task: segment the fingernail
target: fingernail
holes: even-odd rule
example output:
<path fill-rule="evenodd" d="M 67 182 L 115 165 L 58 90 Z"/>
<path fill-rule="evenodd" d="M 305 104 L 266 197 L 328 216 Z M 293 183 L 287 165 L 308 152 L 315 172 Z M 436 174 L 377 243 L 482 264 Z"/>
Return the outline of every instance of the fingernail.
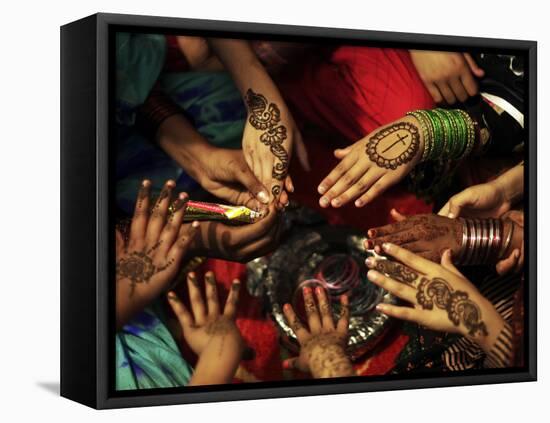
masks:
<path fill-rule="evenodd" d="M 322 293 L 322 291 L 320 287 L 319 286 L 315 288 L 315 291 L 317 295 L 321 295 Z"/>
<path fill-rule="evenodd" d="M 454 213 L 448 213 L 448 218 L 453 219 L 456 217 Z"/>
<path fill-rule="evenodd" d="M 293 184 L 291 181 L 289 184 L 289 191 L 293 193 L 295 189 Z"/>
<path fill-rule="evenodd" d="M 144 187 L 147 187 L 151 185 L 151 181 L 146 179 L 147 180 L 143 180 L 142 182 L 142 186 Z"/>
<path fill-rule="evenodd" d="M 375 262 L 374 258 L 372 257 L 368 257 L 365 261 L 366 265 L 370 267 L 370 266 L 374 266 Z"/>
<path fill-rule="evenodd" d="M 340 200 L 336 199 L 333 199 L 331 203 L 333 207 L 339 207 L 341 204 Z"/>
<path fill-rule="evenodd" d="M 285 311 L 289 311 L 291 307 L 289 303 L 285 303 L 287 304 L 284 304 L 283 308 Z"/>
<path fill-rule="evenodd" d="M 306 295 L 310 295 L 312 292 L 311 288 L 306 286 L 306 287 L 303 288 L 303 294 Z"/>
<path fill-rule="evenodd" d="M 348 304 L 349 300 L 348 296 L 346 294 L 342 294 L 344 295 L 341 295 L 340 300 L 342 304 L 346 305 Z"/>
<path fill-rule="evenodd" d="M 372 281 L 376 281 L 379 277 L 378 273 L 376 271 L 372 270 L 370 270 L 367 274 L 368 279 Z"/>
<path fill-rule="evenodd" d="M 384 303 L 380 303 L 376 305 L 376 310 L 383 312 L 387 310 L 387 308 L 385 304 Z"/>
<path fill-rule="evenodd" d="M 323 207 L 328 207 L 329 203 L 329 200 L 325 197 L 321 197 L 320 202 L 319 202 L 322 208 Z"/>
<path fill-rule="evenodd" d="M 386 242 L 382 244 L 382 248 L 386 251 L 390 251 L 391 249 L 391 244 Z"/>
<path fill-rule="evenodd" d="M 166 183 L 167 186 L 174 187 L 176 184 L 174 180 L 168 180 Z"/>
<path fill-rule="evenodd" d="M 260 191 L 257 195 L 257 197 L 261 202 L 265 204 L 269 203 L 269 195 L 264 191 Z"/>
<path fill-rule="evenodd" d="M 193 221 L 192 226 L 192 227 L 196 229 L 197 228 L 198 228 L 200 224 L 199 221 Z"/>
<path fill-rule="evenodd" d="M 363 204 L 362 200 L 356 200 L 355 202 L 355 206 L 358 207 L 362 207 L 363 205 Z"/>
<path fill-rule="evenodd" d="M 326 186 L 322 185 L 319 185 L 318 187 L 318 191 L 321 195 L 325 193 L 326 191 Z"/>

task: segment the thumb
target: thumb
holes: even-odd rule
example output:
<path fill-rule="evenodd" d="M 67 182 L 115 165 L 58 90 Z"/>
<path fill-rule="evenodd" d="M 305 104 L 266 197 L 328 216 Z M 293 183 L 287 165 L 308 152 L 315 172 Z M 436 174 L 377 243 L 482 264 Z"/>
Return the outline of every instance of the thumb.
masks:
<path fill-rule="evenodd" d="M 270 197 L 267 191 L 261 182 L 257 178 L 253 173 L 251 169 L 245 163 L 238 168 L 235 176 L 238 181 L 259 201 L 263 204 L 268 204 L 270 200 Z"/>
<path fill-rule="evenodd" d="M 334 150 L 334 156 L 338 159 L 342 159 L 351 151 L 352 147 L 351 145 L 343 149 L 338 149 Z"/>
<path fill-rule="evenodd" d="M 461 213 L 463 207 L 467 206 L 471 206 L 475 204 L 476 200 L 473 193 L 471 189 L 467 189 L 463 191 L 450 198 L 448 202 L 444 205 L 438 214 L 453 219 L 459 217 Z"/>
<path fill-rule="evenodd" d="M 475 61 L 469 53 L 464 53 L 464 57 L 469 67 L 472 72 L 476 77 L 480 78 L 484 77 L 485 73 L 483 69 L 477 65 Z"/>
<path fill-rule="evenodd" d="M 464 277 L 462 273 L 455 267 L 452 261 L 452 253 L 450 249 L 446 249 L 443 253 L 441 257 L 441 263 L 442 267 L 460 277 Z"/>

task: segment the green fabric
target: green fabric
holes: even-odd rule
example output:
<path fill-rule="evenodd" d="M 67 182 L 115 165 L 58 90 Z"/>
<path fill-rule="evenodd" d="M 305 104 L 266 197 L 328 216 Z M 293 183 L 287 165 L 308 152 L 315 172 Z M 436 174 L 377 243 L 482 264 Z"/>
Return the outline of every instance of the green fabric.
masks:
<path fill-rule="evenodd" d="M 192 369 L 183 358 L 174 340 L 161 317 L 162 316 L 160 306 L 156 305 L 147 308 L 126 325 L 116 335 L 116 390 L 125 390 L 173 387 L 185 386 L 190 380 L 192 373 Z"/>

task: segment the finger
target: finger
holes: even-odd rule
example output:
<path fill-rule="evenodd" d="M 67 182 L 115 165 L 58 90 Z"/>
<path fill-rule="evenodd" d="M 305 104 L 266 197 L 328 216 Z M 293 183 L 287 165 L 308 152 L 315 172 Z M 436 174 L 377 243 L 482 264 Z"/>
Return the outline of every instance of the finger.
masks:
<path fill-rule="evenodd" d="M 291 305 L 287 303 L 283 307 L 283 312 L 287 322 L 295 334 L 298 341 L 301 345 L 309 338 L 309 334 L 300 320 L 294 311 Z"/>
<path fill-rule="evenodd" d="M 344 193 L 340 195 L 332 201 L 332 205 L 338 207 L 342 206 L 355 199 L 367 191 L 378 179 L 380 177 L 379 170 L 372 168 L 370 168 L 348 189 Z M 360 200 L 355 201 L 355 207 L 362 207 L 362 204 Z"/>
<path fill-rule="evenodd" d="M 303 294 L 305 309 L 307 317 L 308 324 L 310 332 L 313 335 L 320 333 L 321 328 L 321 324 L 317 307 L 313 295 L 312 290 L 309 286 L 303 287 Z"/>
<path fill-rule="evenodd" d="M 389 188 L 394 185 L 396 180 L 388 175 L 384 175 L 373 184 L 368 191 L 361 196 L 354 204 L 358 207 L 362 207 L 377 198 Z"/>
<path fill-rule="evenodd" d="M 421 251 L 425 250 L 425 246 L 420 246 L 416 244 L 419 238 L 419 234 L 413 230 L 408 230 L 404 231 L 400 231 L 395 233 L 380 237 L 372 238 L 366 241 L 368 245 L 367 248 L 371 249 L 376 246 L 380 246 L 384 243 L 392 243 L 406 248 L 405 246 L 412 243 L 414 249 L 408 247 L 407 249 L 411 251 Z"/>
<path fill-rule="evenodd" d="M 283 208 L 288 206 L 289 204 L 289 200 L 287 192 L 283 189 L 280 196 L 279 197 L 279 203 Z"/>
<path fill-rule="evenodd" d="M 462 74 L 460 78 L 463 85 L 465 89 L 469 96 L 473 96 L 477 95 L 478 91 L 478 84 L 473 75 L 468 71 Z"/>
<path fill-rule="evenodd" d="M 172 189 L 176 186 L 174 180 L 168 180 L 165 184 L 152 210 L 147 227 L 146 236 L 146 245 L 150 247 L 155 245 L 159 239 L 162 228 L 164 227 L 171 198 Z"/>
<path fill-rule="evenodd" d="M 347 156 L 352 149 L 352 145 L 342 149 L 338 149 L 334 150 L 334 155 L 336 158 L 341 160 L 342 159 Z"/>
<path fill-rule="evenodd" d="M 339 207 L 343 205 L 338 197 L 350 188 L 357 182 L 368 172 L 368 164 L 357 163 L 341 176 L 341 177 L 323 196 L 320 200 L 320 205 L 327 204 L 327 200 L 333 207 Z M 350 200 L 344 198 L 342 200 Z"/>
<path fill-rule="evenodd" d="M 239 298 L 240 288 L 241 285 L 239 279 L 235 279 L 232 283 L 226 302 L 224 309 L 223 315 L 230 319 L 235 319 L 237 311 L 237 306 Z"/>
<path fill-rule="evenodd" d="M 124 239 L 122 233 L 117 229 L 115 229 L 115 240 L 116 254 L 119 255 L 123 253 L 125 245 Z"/>
<path fill-rule="evenodd" d="M 413 304 L 416 303 L 416 289 L 404 283 L 390 278 L 379 272 L 375 270 L 368 270 L 367 276 L 370 281 L 401 299 Z"/>
<path fill-rule="evenodd" d="M 518 262 L 520 257 L 520 253 L 519 249 L 514 249 L 508 257 L 504 259 L 499 261 L 496 265 L 496 270 L 499 275 L 504 275 L 508 273 L 515 268 Z"/>
<path fill-rule="evenodd" d="M 187 282 L 190 302 L 195 321 L 197 325 L 201 325 L 205 323 L 206 319 L 206 310 L 200 290 L 199 283 L 195 272 L 189 272 L 187 278 Z"/>
<path fill-rule="evenodd" d="M 263 237 L 272 230 L 276 223 L 279 215 L 276 210 L 274 204 L 272 204 L 267 211 L 265 216 L 260 220 L 254 223 L 244 226 L 236 228 L 234 230 L 236 234 L 236 238 L 241 241 L 236 246 L 241 246 L 246 245 Z"/>
<path fill-rule="evenodd" d="M 194 221 L 191 225 L 185 225 L 180 231 L 178 238 L 167 253 L 167 257 L 169 261 L 174 263 L 179 268 L 182 259 L 187 252 L 190 245 L 194 239 L 196 234 L 199 230 L 200 224 L 198 221 Z"/>
<path fill-rule="evenodd" d="M 239 254 L 242 258 L 241 262 L 247 262 L 255 258 L 263 256 L 273 251 L 276 247 L 283 225 L 276 223 L 267 234 L 255 241 L 239 248 Z"/>
<path fill-rule="evenodd" d="M 457 78 L 452 79 L 449 84 L 456 98 L 461 102 L 465 102 L 468 98 L 469 97 L 468 93 L 462 83 L 461 79 L 457 77 Z"/>
<path fill-rule="evenodd" d="M 435 84 L 431 83 L 430 83 L 426 85 L 426 86 L 435 103 L 439 103 L 443 102 L 443 97 L 440 92 L 438 88 Z"/>
<path fill-rule="evenodd" d="M 452 219 L 460 216 L 463 208 L 475 204 L 477 199 L 475 195 L 475 191 L 469 188 L 450 198 L 440 211 L 439 215 L 445 216 Z"/>
<path fill-rule="evenodd" d="M 285 185 L 284 183 L 285 190 L 291 193 L 295 192 L 294 191 L 294 185 L 292 179 L 290 175 L 286 175 L 288 176 L 285 179 Z"/>
<path fill-rule="evenodd" d="M 452 253 L 451 249 L 446 249 L 443 253 L 441 257 L 441 265 L 446 269 L 458 276 L 464 278 L 464 276 L 454 265 L 454 264 L 452 260 Z"/>
<path fill-rule="evenodd" d="M 340 314 L 336 329 L 339 333 L 343 335 L 347 335 L 348 331 L 350 315 L 349 306 L 349 300 L 348 296 L 344 294 L 340 298 Z"/>
<path fill-rule="evenodd" d="M 470 53 L 464 53 L 464 57 L 469 67 L 472 72 L 476 77 L 481 78 L 485 76 L 485 71 L 480 67 L 477 64 L 473 58 Z"/>
<path fill-rule="evenodd" d="M 184 217 L 186 206 L 189 200 L 187 193 L 180 193 L 173 205 L 173 210 L 168 219 L 162 231 L 160 238 L 162 242 L 158 252 L 166 256 L 168 251 L 172 246 L 176 240 Z"/>
<path fill-rule="evenodd" d="M 382 246 L 382 250 L 387 254 L 395 258 L 407 266 L 421 273 L 425 274 L 430 273 L 437 272 L 439 265 L 434 263 L 411 252 L 394 244 L 388 243 L 384 243 Z"/>
<path fill-rule="evenodd" d="M 235 174 L 237 181 L 241 183 L 255 198 L 263 204 L 269 204 L 269 195 L 267 190 L 254 174 L 248 165 L 244 162 L 237 166 Z"/>
<path fill-rule="evenodd" d="M 147 227 L 149 210 L 150 196 L 151 182 L 148 180 L 144 180 L 141 185 L 137 198 L 133 217 L 130 228 L 129 243 L 131 248 L 135 242 L 144 241 Z"/>
<path fill-rule="evenodd" d="M 398 319 L 417 323 L 421 325 L 423 320 L 421 315 L 427 312 L 424 310 L 420 310 L 409 307 L 397 306 L 385 303 L 380 303 L 376 306 L 376 310 L 377 310 L 389 316 L 394 317 Z"/>
<path fill-rule="evenodd" d="M 443 97 L 446 103 L 450 105 L 454 104 L 456 102 L 456 98 L 451 88 L 447 83 L 448 82 L 441 82 L 436 84 Z"/>
<path fill-rule="evenodd" d="M 406 220 L 408 216 L 400 213 L 397 209 L 393 208 L 390 211 L 390 215 L 396 222 L 400 222 Z"/>
<path fill-rule="evenodd" d="M 205 275 L 205 292 L 207 301 L 208 315 L 211 318 L 215 318 L 220 314 L 219 299 L 218 300 L 217 284 L 214 273 L 212 271 L 208 271 Z"/>
<path fill-rule="evenodd" d="M 178 297 L 172 290 L 167 295 L 168 302 L 184 331 L 185 331 L 185 328 L 188 328 L 194 325 L 193 318 L 188 310 Z"/>
<path fill-rule="evenodd" d="M 318 193 L 322 195 L 324 194 L 338 182 L 342 176 L 346 172 L 356 164 L 357 158 L 355 154 L 349 154 L 322 180 L 318 187 Z M 324 207 L 328 206 L 328 201 L 325 206 L 321 205 Z"/>
<path fill-rule="evenodd" d="M 319 307 L 321 318 L 321 323 L 323 331 L 334 331 L 334 323 L 333 319 L 331 306 L 326 294 L 326 291 L 321 287 L 319 286 L 315 288 L 315 292 L 317 299 Z"/>
<path fill-rule="evenodd" d="M 386 225 L 369 229 L 367 233 L 371 239 L 383 237 L 384 236 L 393 235 L 400 232 L 414 228 L 414 221 L 411 219 L 406 219 L 406 220 L 398 222 L 393 223 Z"/>

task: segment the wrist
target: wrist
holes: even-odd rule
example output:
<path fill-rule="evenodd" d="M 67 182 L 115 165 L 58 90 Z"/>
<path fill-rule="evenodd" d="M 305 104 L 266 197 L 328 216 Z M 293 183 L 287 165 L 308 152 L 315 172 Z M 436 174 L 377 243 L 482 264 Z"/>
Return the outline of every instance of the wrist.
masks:
<path fill-rule="evenodd" d="M 418 129 L 419 139 L 419 148 L 415 160 L 422 163 L 425 150 L 425 145 L 427 134 L 428 129 L 424 126 L 423 122 L 420 121 L 415 117 L 411 115 L 408 115 L 401 119 L 403 122 L 407 122 L 412 124 Z"/>

